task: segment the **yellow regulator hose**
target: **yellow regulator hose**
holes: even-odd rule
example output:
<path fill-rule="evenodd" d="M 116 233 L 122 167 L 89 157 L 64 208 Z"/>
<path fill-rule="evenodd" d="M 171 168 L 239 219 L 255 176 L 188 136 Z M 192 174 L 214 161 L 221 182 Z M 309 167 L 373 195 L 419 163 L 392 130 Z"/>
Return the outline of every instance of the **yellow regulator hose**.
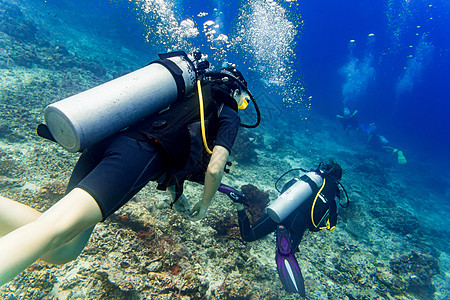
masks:
<path fill-rule="evenodd" d="M 200 80 L 197 80 L 197 86 L 199 98 L 200 118 L 201 123 L 201 127 L 203 143 L 204 147 L 207 152 L 207 153 L 212 154 L 212 151 L 209 149 L 206 138 L 205 126 L 204 113 L 204 105 L 202 91 L 201 84 Z"/>

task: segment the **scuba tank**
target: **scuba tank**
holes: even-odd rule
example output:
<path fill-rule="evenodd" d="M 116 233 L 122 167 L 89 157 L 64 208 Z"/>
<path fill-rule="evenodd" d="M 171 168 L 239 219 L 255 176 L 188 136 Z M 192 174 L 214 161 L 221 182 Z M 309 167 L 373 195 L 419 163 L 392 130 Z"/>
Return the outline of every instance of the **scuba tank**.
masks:
<path fill-rule="evenodd" d="M 275 222 L 280 223 L 285 220 L 287 216 L 291 213 L 297 208 L 307 199 L 315 192 L 319 189 L 323 182 L 322 176 L 318 172 L 312 171 L 307 173 L 299 180 L 292 185 L 283 193 L 272 203 L 265 209 L 266 212 Z M 304 178 L 306 180 L 301 180 Z"/>
<path fill-rule="evenodd" d="M 175 101 L 183 99 L 194 91 L 195 83 L 197 77 L 195 67 L 183 51 L 178 51 L 170 53 L 159 55 L 159 59 L 138 70 L 88 90 L 49 105 L 44 109 L 44 119 L 52 137 L 67 150 L 71 152 L 80 151 L 152 114 L 167 108 Z"/>

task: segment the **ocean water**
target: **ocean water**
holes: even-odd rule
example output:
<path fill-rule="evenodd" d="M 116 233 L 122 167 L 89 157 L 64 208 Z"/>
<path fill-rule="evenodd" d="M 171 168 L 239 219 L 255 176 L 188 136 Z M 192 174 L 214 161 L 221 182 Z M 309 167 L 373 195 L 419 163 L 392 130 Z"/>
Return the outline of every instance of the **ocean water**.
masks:
<path fill-rule="evenodd" d="M 290 168 L 312 168 L 332 155 L 344 168 L 343 182 L 350 195 L 351 208 L 342 211 L 336 231 L 331 234 L 307 234 L 298 255 L 310 299 L 450 299 L 449 231 L 447 224 L 450 211 L 450 102 L 450 2 L 446 0 L 321 1 L 271 0 L 228 1 L 134 0 L 32 0 L 26 1 L 0 0 L 0 180 L 0 193 L 43 210 L 56 201 L 77 157 L 35 136 L 35 128 L 43 119 L 43 110 L 46 105 L 138 69 L 156 59 L 158 54 L 181 49 L 190 54 L 199 48 L 215 70 L 234 64 L 244 75 L 261 109 L 262 125 L 254 131 L 243 130 L 243 137 L 237 140 L 234 169 L 224 182 L 237 187 L 249 183 L 269 192 L 272 199 L 276 196 L 273 185 L 277 177 Z M 200 299 L 204 297 L 226 299 L 289 299 L 298 297 L 283 292 L 277 277 L 272 256 L 264 250 L 274 245 L 270 237 L 260 242 L 243 244 L 238 238 L 228 240 L 219 234 L 211 237 L 211 232 L 222 232 L 216 221 L 174 226 L 172 214 L 155 204 L 151 226 L 159 227 L 169 248 L 178 255 L 196 250 L 199 254 L 190 254 L 200 267 L 192 267 L 208 284 L 206 289 L 185 288 L 194 282 L 185 262 L 165 264 L 152 274 L 165 274 L 165 278 L 138 284 L 136 272 L 126 271 L 127 258 L 101 256 L 101 237 L 108 240 L 129 232 L 121 213 L 109 223 L 112 233 L 102 224 L 88 252 L 75 262 L 60 268 L 38 264 L 39 273 L 30 269 L 0 290 L 4 299 L 100 299 L 101 291 L 108 289 L 103 299 Z M 342 115 L 345 108 L 355 111 L 361 127 L 345 133 L 336 115 Z M 138 198 L 156 203 L 165 197 L 148 188 Z M 232 220 L 236 213 L 225 199 L 219 198 L 216 213 L 226 211 Z M 254 122 L 254 111 L 251 107 L 241 114 L 245 122 Z M 210 242 L 194 246 L 188 230 L 195 231 L 199 239 Z M 106 262 L 110 271 L 96 275 L 92 270 Z M 408 162 L 402 165 L 393 149 L 401 150 Z M 363 128 L 376 123 L 376 130 L 370 136 Z M 187 193 L 195 199 L 198 189 L 188 186 Z M 233 258 L 219 259 L 221 251 L 228 251 Z M 126 256 L 122 246 L 116 244 L 116 252 Z M 373 143 L 381 137 L 385 138 L 386 144 Z M 172 282 L 172 288 L 162 285 L 163 280 Z M 181 266 L 182 278 L 173 268 Z M 177 240 L 186 250 L 176 248 Z"/>

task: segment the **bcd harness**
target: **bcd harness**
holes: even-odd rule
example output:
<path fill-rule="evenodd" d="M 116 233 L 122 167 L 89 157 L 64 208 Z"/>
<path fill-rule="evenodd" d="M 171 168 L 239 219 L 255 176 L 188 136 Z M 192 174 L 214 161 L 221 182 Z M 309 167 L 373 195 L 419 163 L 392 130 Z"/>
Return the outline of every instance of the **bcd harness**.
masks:
<path fill-rule="evenodd" d="M 339 185 L 342 189 L 347 199 L 347 205 L 338 204 L 343 208 L 347 208 L 349 204 L 349 198 L 346 190 L 339 180 L 336 179 L 330 175 L 319 170 L 320 164 L 318 170 L 311 170 L 321 175 L 323 180 L 322 184 L 319 188 L 315 182 L 306 175 L 304 175 L 299 178 L 295 178 L 285 184 L 281 190 L 277 187 L 279 181 L 290 172 L 299 170 L 306 173 L 309 172 L 302 168 L 295 168 L 288 171 L 279 177 L 275 184 L 276 190 L 281 193 L 285 191 L 298 180 L 303 180 L 309 185 L 313 193 L 314 198 L 312 204 L 310 212 L 311 223 L 313 227 L 313 231 L 318 231 L 323 229 L 327 229 L 331 231 L 335 229 L 337 214 L 337 206 L 334 197 L 334 189 L 338 189 Z M 318 219 L 318 222 L 314 221 Z M 332 219 L 330 223 L 330 218 Z"/>
<path fill-rule="evenodd" d="M 313 232 L 314 231 L 318 231 L 323 229 L 327 229 L 331 231 L 335 230 L 335 223 L 331 226 L 329 218 L 330 216 L 330 208 L 332 215 L 336 214 L 336 205 L 331 204 L 334 199 L 327 199 L 331 197 L 335 198 L 334 197 L 333 193 L 329 193 L 326 191 L 324 189 L 327 183 L 327 178 L 324 177 L 322 184 L 320 188 L 318 188 L 314 181 L 311 180 L 308 176 L 304 175 L 299 179 L 308 183 L 313 192 L 314 198 L 311 208 L 310 214 L 311 222 L 314 228 Z M 325 205 L 327 207 L 323 213 L 323 205 L 321 210 L 316 210 L 316 204 L 319 197 L 321 199 L 321 203 Z M 314 215 L 321 215 L 319 222 L 315 222 Z"/>
<path fill-rule="evenodd" d="M 204 121 L 201 122 L 198 99 L 198 95 L 196 92 L 184 100 L 175 102 L 168 110 L 153 115 L 131 127 L 124 134 L 140 139 L 139 138 L 163 148 L 170 163 L 169 169 L 158 181 L 158 189 L 163 190 L 170 186 L 175 186 L 175 198 L 171 205 L 176 202 L 183 192 L 183 183 L 185 179 L 197 182 L 203 183 L 203 175 L 207 167 L 210 155 L 205 149 L 203 143 L 212 148 L 214 144 L 217 128 L 216 128 L 218 113 L 216 102 L 212 99 L 211 92 L 211 85 L 206 85 L 203 90 Z M 201 124 L 202 122 L 206 132 L 204 140 L 202 136 Z"/>

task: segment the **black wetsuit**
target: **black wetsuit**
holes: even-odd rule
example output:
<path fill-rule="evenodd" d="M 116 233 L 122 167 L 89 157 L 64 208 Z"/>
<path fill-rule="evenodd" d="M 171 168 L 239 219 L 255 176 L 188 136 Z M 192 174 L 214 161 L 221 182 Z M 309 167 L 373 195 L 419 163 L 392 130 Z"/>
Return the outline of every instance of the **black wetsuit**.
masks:
<path fill-rule="evenodd" d="M 158 180 L 171 169 L 183 170 L 187 168 L 187 161 L 191 155 L 197 155 L 185 141 L 191 142 L 193 133 L 188 130 L 190 122 L 167 134 L 162 136 L 163 142 L 152 138 L 154 131 L 148 130 L 155 121 L 155 117 L 150 117 L 124 131 L 116 134 L 104 140 L 85 150 L 80 157 L 73 171 L 68 185 L 67 192 L 77 187 L 87 191 L 97 202 L 101 210 L 104 219 L 113 213 L 126 203 L 150 181 Z M 210 97 L 216 101 L 211 101 L 212 107 L 213 132 L 208 132 L 208 139 L 211 149 L 215 145 L 220 145 L 231 151 L 240 123 L 236 102 L 230 97 L 219 92 L 215 93 L 212 87 L 213 92 Z M 183 173 L 184 178 L 178 177 L 181 182 L 194 173 L 198 177 L 204 174 L 205 168 L 200 164 L 189 164 L 190 169 Z M 173 158 L 172 153 L 183 156 L 185 160 L 175 162 L 178 158 Z M 194 139 L 201 139 L 197 131 Z M 167 126 L 174 126 L 178 124 L 170 124 L 170 118 Z M 235 107 L 230 107 L 229 103 L 234 103 Z M 204 159 L 209 161 L 209 156 Z M 199 151 L 203 151 L 202 147 Z"/>
<path fill-rule="evenodd" d="M 281 223 L 289 230 L 292 242 L 292 246 L 295 251 L 298 251 L 298 246 L 306 229 L 313 231 L 321 230 L 313 225 L 311 218 L 311 211 L 316 193 L 315 193 L 305 201 L 296 209 Z M 340 192 L 335 181 L 331 180 L 327 180 L 324 188 L 321 193 L 322 197 L 327 200 L 325 204 L 321 199 L 317 199 L 314 207 L 314 219 L 317 224 L 328 209 L 330 226 L 333 227 L 336 225 Z M 275 231 L 278 223 L 271 219 L 269 215 L 265 214 L 251 226 L 247 214 L 244 209 L 238 212 L 238 218 L 241 236 L 246 241 L 254 241 L 266 235 Z M 290 180 L 286 185 L 293 184 Z M 283 191 L 287 190 L 284 186 Z"/>

